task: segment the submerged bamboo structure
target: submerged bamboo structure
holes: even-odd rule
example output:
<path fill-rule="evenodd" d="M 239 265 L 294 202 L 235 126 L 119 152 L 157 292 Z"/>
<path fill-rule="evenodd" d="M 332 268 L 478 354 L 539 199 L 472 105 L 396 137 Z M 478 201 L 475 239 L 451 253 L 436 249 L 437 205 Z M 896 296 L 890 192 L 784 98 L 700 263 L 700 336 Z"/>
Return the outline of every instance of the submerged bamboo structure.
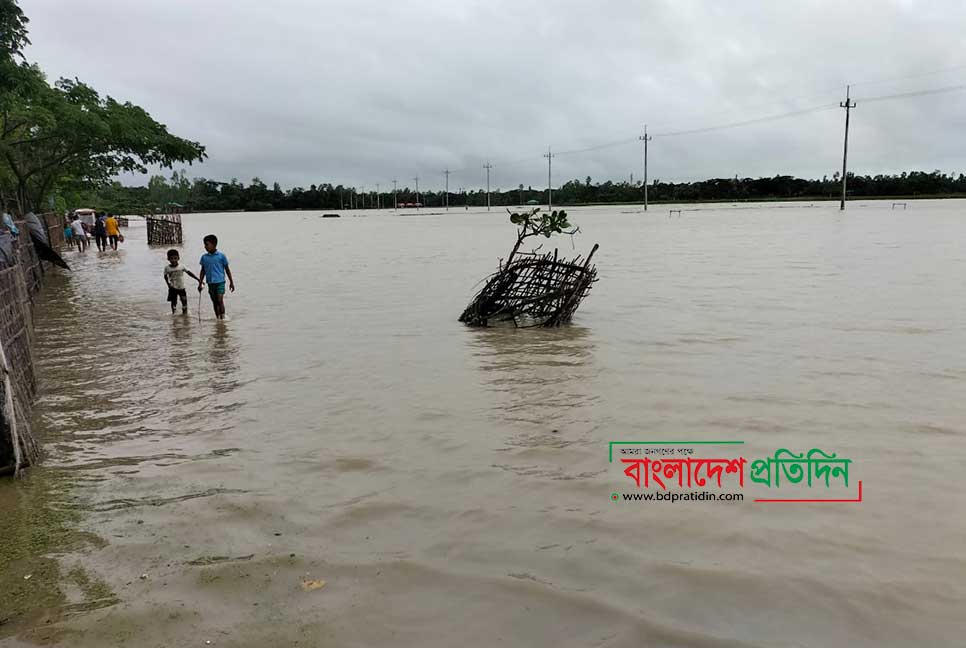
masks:
<path fill-rule="evenodd" d="M 472 326 L 489 326 L 512 325 L 519 328 L 554 327 L 569 322 L 597 278 L 596 266 L 591 265 L 591 261 L 599 246 L 595 244 L 585 260 L 580 256 L 570 260 L 560 258 L 558 248 L 551 253 L 539 253 L 539 247 L 529 252 L 519 252 L 526 238 L 542 236 L 548 238 L 556 234 L 574 235 L 580 230 L 570 225 L 567 214 L 563 210 L 540 214 L 540 207 L 527 212 L 510 213 L 510 222 L 518 226 L 517 239 L 505 264 L 501 261 L 499 270 L 485 280 L 485 285 L 476 295 L 460 316 L 459 321 Z"/>
<path fill-rule="evenodd" d="M 169 213 L 165 214 L 151 214 L 145 215 L 148 245 L 157 245 L 161 246 L 180 245 L 183 243 L 181 215 L 177 213 Z"/>
<path fill-rule="evenodd" d="M 557 248 L 551 253 L 519 253 L 490 278 L 460 316 L 459 321 L 474 326 L 512 325 L 519 328 L 538 327 L 553 327 L 570 321 L 573 315 L 597 278 L 596 266 L 591 265 L 592 257 L 599 247 L 596 243 L 586 260 L 579 256 L 572 260 L 560 259 Z"/>

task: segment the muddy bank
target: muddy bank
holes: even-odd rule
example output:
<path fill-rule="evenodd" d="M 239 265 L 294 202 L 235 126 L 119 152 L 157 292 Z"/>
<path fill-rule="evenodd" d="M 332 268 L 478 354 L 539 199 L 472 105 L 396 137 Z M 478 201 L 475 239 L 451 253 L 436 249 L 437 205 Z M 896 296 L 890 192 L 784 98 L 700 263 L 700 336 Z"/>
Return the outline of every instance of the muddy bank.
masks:
<path fill-rule="evenodd" d="M 104 547 L 105 542 L 93 534 L 77 530 L 80 519 L 78 508 L 70 495 L 73 486 L 69 471 L 34 467 L 26 478 L 0 481 L 0 626 L 0 640 L 19 635 L 21 639 L 42 643 L 63 638 L 64 633 L 57 624 L 80 612 L 117 602 L 107 585 L 80 565 L 64 558 L 70 553 Z"/>

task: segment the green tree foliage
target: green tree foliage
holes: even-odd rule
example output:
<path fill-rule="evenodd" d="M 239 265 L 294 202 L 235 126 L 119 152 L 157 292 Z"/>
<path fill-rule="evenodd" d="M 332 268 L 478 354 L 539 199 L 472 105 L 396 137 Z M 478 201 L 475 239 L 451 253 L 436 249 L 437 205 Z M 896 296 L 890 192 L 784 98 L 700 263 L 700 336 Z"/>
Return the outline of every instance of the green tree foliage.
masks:
<path fill-rule="evenodd" d="M 60 79 L 51 86 L 38 67 L 23 62 L 21 48 L 26 42 L 26 19 L 13 0 L 0 0 L 0 25 L 5 29 L 0 41 L 3 76 L 0 80 L 0 198 L 21 212 L 43 209 L 55 189 L 75 192 L 78 188 L 103 186 L 121 172 L 147 172 L 147 166 L 170 167 L 179 162 L 189 163 L 205 158 L 205 148 L 198 143 L 174 136 L 142 108 L 131 103 L 100 96 L 94 89 L 76 79 Z"/>
<path fill-rule="evenodd" d="M 27 24 L 29 20 L 18 6 L 15 0 L 0 0 L 0 53 L 6 58 L 22 57 L 22 48 L 30 43 L 27 34 Z"/>
<path fill-rule="evenodd" d="M 20 68 L 24 64 L 22 50 L 30 42 L 27 36 L 27 26 L 28 20 L 14 0 L 0 0 L 0 100 L 7 93 L 15 89 L 20 73 Z"/>

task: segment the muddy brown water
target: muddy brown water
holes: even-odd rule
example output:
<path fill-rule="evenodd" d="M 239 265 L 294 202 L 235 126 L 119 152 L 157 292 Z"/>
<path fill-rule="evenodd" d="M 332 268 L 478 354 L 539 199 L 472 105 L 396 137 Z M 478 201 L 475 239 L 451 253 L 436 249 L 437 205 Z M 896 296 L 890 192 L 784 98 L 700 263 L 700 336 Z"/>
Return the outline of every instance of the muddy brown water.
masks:
<path fill-rule="evenodd" d="M 322 220 L 320 212 L 187 215 L 182 256 L 195 269 L 204 233 L 217 232 L 235 273 L 239 290 L 226 298 L 230 321 L 219 325 L 192 292 L 190 317 L 168 315 L 161 275 L 165 250 L 148 248 L 136 223 L 119 253 L 66 253 L 74 272 L 51 277 L 38 303 L 38 368 L 41 393 L 34 416 L 48 459 L 22 481 L 0 483 L 0 645 L 127 646 L 370 646 L 888 646 L 962 645 L 966 604 L 966 438 L 966 202 L 921 200 L 902 212 L 885 203 L 853 203 L 844 216 L 832 205 L 707 205 L 669 217 L 666 205 L 642 215 L 629 207 L 572 209 L 578 253 L 599 242 L 599 281 L 570 326 L 550 331 L 471 330 L 455 322 L 476 284 L 511 247 L 513 231 L 502 213 L 369 214 Z M 611 502 L 610 493 L 636 490 L 607 456 L 610 440 L 741 439 L 749 459 L 781 448 L 830 450 L 853 459 L 850 493 L 861 478 L 863 502 L 830 504 Z M 303 580 L 325 580 L 324 588 L 305 590 Z"/>

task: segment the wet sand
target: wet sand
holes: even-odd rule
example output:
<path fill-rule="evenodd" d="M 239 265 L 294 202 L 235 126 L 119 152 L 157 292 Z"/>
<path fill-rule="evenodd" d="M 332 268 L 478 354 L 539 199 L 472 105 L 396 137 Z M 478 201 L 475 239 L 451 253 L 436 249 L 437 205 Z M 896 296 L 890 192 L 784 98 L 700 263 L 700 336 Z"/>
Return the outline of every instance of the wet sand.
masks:
<path fill-rule="evenodd" d="M 75 272 L 51 277 L 38 305 L 39 398 L 34 421 L 49 457 L 21 483 L 0 482 L 3 545 L 0 562 L 0 645 L 122 646 L 411 645 L 709 646 L 952 646 L 961 643 L 966 592 L 964 533 L 966 388 L 966 202 L 921 200 L 893 213 L 888 203 L 853 203 L 844 216 L 832 205 L 707 206 L 669 218 L 666 206 L 640 215 L 626 207 L 572 209 L 578 252 L 598 243 L 599 281 L 570 326 L 551 331 L 471 330 L 455 322 L 479 281 L 513 244 L 513 230 L 501 212 L 322 218 L 312 212 L 187 216 L 184 259 L 194 270 L 204 233 L 217 232 L 235 273 L 239 291 L 226 299 L 230 322 L 216 323 L 206 303 L 200 324 L 193 292 L 189 317 L 169 315 L 162 276 L 164 249 L 148 249 L 136 225 L 119 253 L 67 253 Z M 769 507 L 743 503 L 613 503 L 608 496 L 628 479 L 606 459 L 609 440 L 744 439 L 747 456 L 765 456 L 780 447 L 831 449 L 854 459 L 853 476 L 866 486 L 861 504 Z M 305 592 L 304 579 L 324 579 L 322 588 Z M 80 332 L 91 339 L 82 349 L 72 343 Z"/>

